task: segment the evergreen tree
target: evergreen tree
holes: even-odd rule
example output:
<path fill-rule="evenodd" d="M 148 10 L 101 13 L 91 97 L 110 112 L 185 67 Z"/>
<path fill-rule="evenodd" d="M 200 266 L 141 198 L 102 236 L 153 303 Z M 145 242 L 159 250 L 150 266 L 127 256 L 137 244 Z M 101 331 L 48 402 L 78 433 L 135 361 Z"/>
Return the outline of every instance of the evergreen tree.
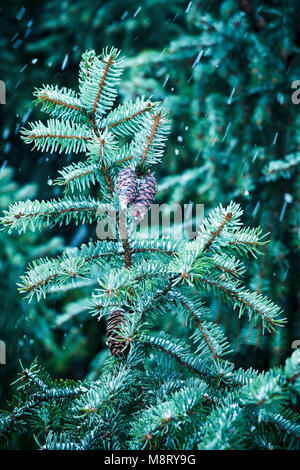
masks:
<path fill-rule="evenodd" d="M 151 168 L 161 161 L 170 127 L 168 115 L 162 105 L 143 97 L 117 105 L 113 110 L 123 63 L 118 50 L 106 49 L 99 57 L 92 49 L 83 54 L 79 72 L 79 92 L 49 85 L 35 91 L 36 99 L 50 118 L 47 122 L 33 122 L 22 133 L 24 141 L 42 151 L 78 154 L 83 153 L 86 157 L 64 167 L 56 181 L 69 194 L 47 201 L 29 200 L 13 203 L 4 213 L 2 223 L 7 232 L 37 230 L 73 222 L 78 224 L 98 222 L 103 228 L 108 219 L 111 237 L 67 250 L 61 257 L 41 259 L 34 262 L 22 277 L 20 289 L 29 299 L 46 297 L 53 290 L 77 289 L 83 286 L 97 285 L 91 297 L 93 315 L 106 321 L 108 352 L 95 379 L 75 383 L 69 380 L 53 381 L 35 361 L 30 368 L 22 368 L 17 394 L 9 410 L 2 413 L 0 419 L 0 434 L 3 444 L 25 432 L 31 437 L 34 433 L 38 447 L 50 449 L 240 449 L 298 448 L 300 432 L 295 404 L 299 391 L 300 354 L 297 349 L 285 365 L 263 373 L 250 369 L 237 369 L 226 357 L 230 348 L 223 329 L 213 321 L 204 300 L 208 292 L 221 296 L 229 304 L 232 313 L 253 319 L 263 333 L 276 330 L 286 323 L 279 307 L 260 293 L 248 290 L 243 279 L 244 268 L 242 259 L 257 255 L 266 243 L 260 228 L 244 228 L 241 221 L 242 209 L 237 203 L 231 202 L 225 207 L 219 204 L 201 224 L 195 240 L 175 240 L 171 238 L 145 239 L 136 236 L 136 225 L 147 212 L 155 196 L 156 181 Z"/>
<path fill-rule="evenodd" d="M 146 0 L 139 6 L 134 2 L 100 2 L 76 0 L 72 3 L 51 0 L 42 3 L 33 1 L 23 7 L 13 2 L 3 8 L 1 19 L 1 50 L 5 51 L 0 78 L 6 80 L 8 101 L 1 130 L 3 150 L 0 154 L 18 168 L 20 163 L 25 172 L 17 174 L 18 180 L 34 171 L 36 179 L 55 174 L 59 160 L 55 151 L 50 159 L 41 157 L 33 170 L 29 158 L 23 158 L 23 148 L 14 138 L 19 129 L 29 118 L 38 119 L 39 115 L 32 110 L 27 90 L 41 81 L 52 83 L 54 74 L 63 74 L 68 86 L 72 84 L 78 59 L 83 49 L 100 47 L 106 44 L 118 44 L 129 57 L 125 64 L 126 72 L 120 87 L 122 98 L 133 99 L 142 94 L 152 95 L 154 100 L 164 100 L 173 118 L 173 131 L 169 141 L 166 165 L 158 167 L 157 174 L 167 176 L 161 183 L 161 197 L 165 201 L 186 202 L 190 200 L 203 203 L 212 209 L 220 200 L 225 206 L 234 198 L 246 208 L 246 224 L 260 224 L 265 232 L 272 232 L 272 242 L 263 249 L 266 256 L 246 267 L 251 288 L 277 299 L 290 321 L 281 334 L 262 339 L 252 324 L 232 317 L 231 312 L 212 297 L 210 306 L 216 321 L 223 324 L 243 364 L 253 354 L 251 362 L 262 368 L 274 364 L 281 364 L 290 351 L 291 343 L 300 336 L 298 290 L 294 288 L 294 279 L 299 277 L 298 249 L 299 245 L 299 204 L 298 107 L 291 102 L 292 84 L 300 75 L 297 50 L 299 46 L 298 3 L 291 0 L 284 2 L 249 0 L 245 1 L 233 0 L 218 2 L 180 0 L 166 3 L 159 0 Z M 243 346 L 247 344 L 252 346 L 244 352 Z M 43 184 L 41 190 L 44 198 L 46 191 Z M 13 143 L 15 152 L 9 152 Z"/>

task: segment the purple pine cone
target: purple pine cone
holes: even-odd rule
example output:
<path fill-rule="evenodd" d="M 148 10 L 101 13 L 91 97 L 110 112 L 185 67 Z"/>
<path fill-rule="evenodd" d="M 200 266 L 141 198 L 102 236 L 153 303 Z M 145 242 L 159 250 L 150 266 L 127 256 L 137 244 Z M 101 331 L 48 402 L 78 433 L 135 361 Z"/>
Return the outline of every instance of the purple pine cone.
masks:
<path fill-rule="evenodd" d="M 132 216 L 136 219 L 140 219 L 146 214 L 154 200 L 157 190 L 157 183 L 156 179 L 153 174 L 149 174 L 141 179 L 139 187 L 137 193 L 136 197 L 131 207 L 131 212 Z"/>
<path fill-rule="evenodd" d="M 121 169 L 118 175 L 117 181 L 116 183 L 117 189 L 119 196 L 120 205 L 122 210 L 125 209 L 135 199 L 137 187 L 137 178 L 136 173 L 133 169 L 129 167 L 124 167 L 126 168 Z"/>
<path fill-rule="evenodd" d="M 107 340 L 107 344 L 110 350 L 112 355 L 116 357 L 120 357 L 128 352 L 128 346 L 122 339 L 119 335 L 118 330 L 122 324 L 124 320 L 124 311 L 122 308 L 118 308 L 113 312 L 111 313 L 108 319 L 107 324 L 106 330 Z"/>

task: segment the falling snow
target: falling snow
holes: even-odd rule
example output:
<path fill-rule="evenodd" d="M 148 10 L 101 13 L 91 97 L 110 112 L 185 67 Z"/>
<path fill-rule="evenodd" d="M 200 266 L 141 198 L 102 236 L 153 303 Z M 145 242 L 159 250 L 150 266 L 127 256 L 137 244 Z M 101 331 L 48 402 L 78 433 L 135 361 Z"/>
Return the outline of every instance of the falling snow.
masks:
<path fill-rule="evenodd" d="M 61 70 L 63 70 L 67 67 L 69 59 L 69 54 L 67 53 L 64 58 L 64 59 L 62 63 Z"/>

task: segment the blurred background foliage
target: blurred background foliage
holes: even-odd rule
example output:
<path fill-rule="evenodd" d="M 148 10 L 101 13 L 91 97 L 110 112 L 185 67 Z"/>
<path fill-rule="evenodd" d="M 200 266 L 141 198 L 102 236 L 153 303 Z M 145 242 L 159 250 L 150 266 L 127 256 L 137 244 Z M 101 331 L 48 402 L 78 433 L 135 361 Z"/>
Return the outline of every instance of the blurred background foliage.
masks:
<path fill-rule="evenodd" d="M 18 132 L 26 122 L 40 119 L 42 115 L 32 104 L 32 91 L 43 83 L 76 88 L 78 65 L 82 52 L 91 47 L 100 53 L 103 47 L 115 45 L 126 57 L 124 78 L 121 84 L 121 99 L 130 99 L 143 94 L 162 101 L 169 108 L 173 123 L 164 163 L 155 170 L 160 185 L 159 202 L 204 203 L 206 212 L 220 203 L 226 204 L 233 198 L 245 209 L 245 225 L 261 225 L 271 241 L 264 250 L 263 254 L 246 274 L 249 286 L 279 303 L 288 319 L 288 326 L 279 334 L 262 336 L 253 326 L 238 319 L 221 300 L 210 301 L 217 323 L 223 325 L 235 351 L 234 359 L 237 364 L 261 369 L 280 364 L 291 352 L 292 342 L 300 338 L 299 301 L 299 218 L 300 108 L 291 101 L 293 80 L 300 79 L 300 26 L 298 21 L 300 6 L 296 1 L 227 0 L 222 2 L 177 0 L 113 1 L 82 0 L 10 1 L 0 9 L 1 51 L 0 77 L 6 83 L 7 103 L 1 106 L 0 151 L 0 207 L 2 211 L 10 202 L 37 194 L 40 200 L 58 196 L 60 189 L 52 184 L 58 172 L 73 156 L 41 155 L 22 143 Z M 0 252 L 1 336 L 7 343 L 7 366 L 0 366 L 2 398 L 6 396 L 7 385 L 15 374 L 19 358 L 28 364 L 36 355 L 53 375 L 73 378 L 96 377 L 106 354 L 104 327 L 88 314 L 89 291 L 87 286 L 80 291 L 54 292 L 50 300 L 28 305 L 17 292 L 16 282 L 28 262 L 43 255 L 51 256 L 66 246 L 75 246 L 96 237 L 95 228 L 75 227 L 67 230 L 13 237 L 1 234 Z"/>

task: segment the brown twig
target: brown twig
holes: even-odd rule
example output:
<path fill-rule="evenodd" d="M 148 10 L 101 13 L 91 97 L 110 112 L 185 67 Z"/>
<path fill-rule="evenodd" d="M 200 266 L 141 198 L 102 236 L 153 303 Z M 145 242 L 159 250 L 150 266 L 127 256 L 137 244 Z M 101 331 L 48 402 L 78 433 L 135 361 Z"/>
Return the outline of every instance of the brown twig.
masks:
<path fill-rule="evenodd" d="M 224 220 L 208 241 L 205 246 L 204 249 L 206 251 L 208 250 L 210 246 L 216 238 L 221 232 L 224 228 L 228 221 L 230 221 L 232 217 L 232 213 L 231 212 L 224 214 Z"/>

